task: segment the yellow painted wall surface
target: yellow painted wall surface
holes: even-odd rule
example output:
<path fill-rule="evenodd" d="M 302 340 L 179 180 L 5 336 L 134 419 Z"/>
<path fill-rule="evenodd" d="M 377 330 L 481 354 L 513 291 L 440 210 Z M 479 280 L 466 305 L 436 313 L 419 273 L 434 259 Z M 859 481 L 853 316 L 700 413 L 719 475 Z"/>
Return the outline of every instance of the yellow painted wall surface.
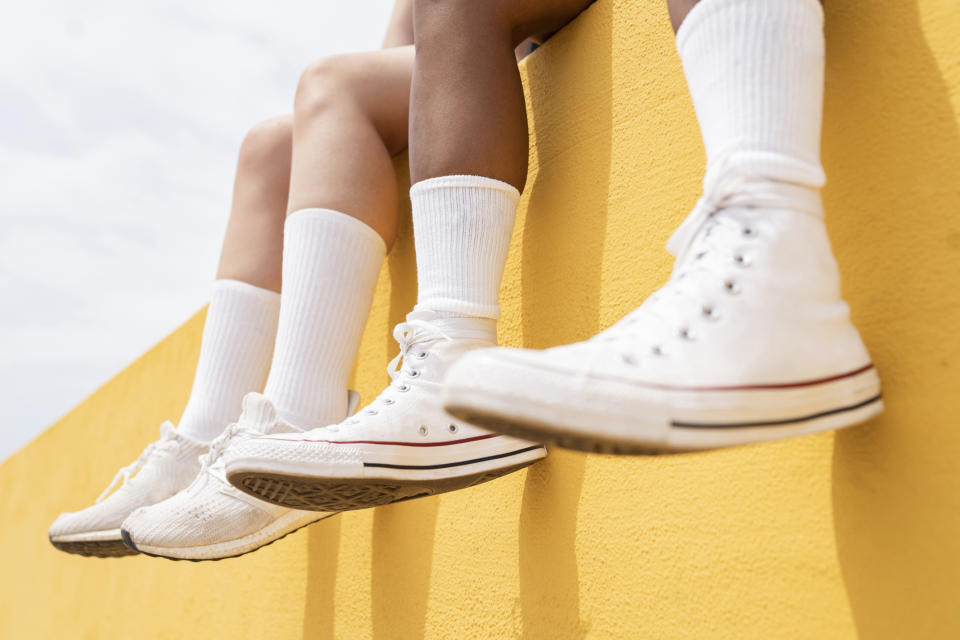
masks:
<path fill-rule="evenodd" d="M 830 181 L 825 193 L 829 222 L 852 310 L 884 378 L 888 411 L 882 418 L 855 430 L 736 450 L 656 459 L 589 456 L 561 451 L 526 471 L 462 492 L 331 518 L 252 555 L 217 563 L 191 564 L 140 557 L 100 560 L 67 556 L 48 546 L 45 529 L 59 510 L 92 501 L 119 466 L 135 458 L 164 418 L 177 418 L 189 391 L 204 318 L 198 315 L 0 467 L 0 635 L 4 638 L 872 638 L 960 638 L 960 37 L 960 15 L 954 0 L 887 2 L 828 2 L 828 64 L 824 158 Z M 601 0 L 524 64 L 532 126 L 531 177 L 523 200 L 503 289 L 502 342 L 513 345 L 545 346 L 581 339 L 616 321 L 664 280 L 671 264 L 663 243 L 696 199 L 704 156 L 662 3 Z M 369 399 L 387 382 L 384 366 L 394 351 L 389 328 L 411 307 L 416 293 L 409 221 L 383 274 L 358 363 L 355 386 Z"/>

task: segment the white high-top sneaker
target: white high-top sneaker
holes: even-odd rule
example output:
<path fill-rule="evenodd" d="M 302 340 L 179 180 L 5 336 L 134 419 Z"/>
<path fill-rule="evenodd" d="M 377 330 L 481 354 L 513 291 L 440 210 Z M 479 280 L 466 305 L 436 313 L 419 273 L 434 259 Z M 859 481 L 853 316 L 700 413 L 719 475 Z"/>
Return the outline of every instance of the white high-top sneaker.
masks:
<path fill-rule="evenodd" d="M 678 258 L 669 283 L 617 324 L 586 342 L 544 350 L 495 349 L 472 352 L 456 363 L 445 380 L 445 407 L 454 415 L 503 433 L 581 450 L 615 453 L 646 453 L 700 450 L 779 439 L 854 425 L 882 412 L 879 378 L 840 295 L 839 276 L 825 228 L 818 192 L 782 183 L 751 184 L 747 197 L 742 179 L 718 201 L 705 197 L 667 245 Z"/>
<path fill-rule="evenodd" d="M 428 311 L 413 312 L 394 331 L 401 350 L 388 369 L 393 381 L 377 399 L 355 416 L 337 425 L 298 434 L 284 434 L 253 439 L 231 448 L 225 454 L 227 478 L 235 486 L 259 498 L 288 507 L 337 511 L 364 508 L 468 487 L 525 467 L 547 455 L 541 445 L 491 433 L 451 418 L 442 410 L 439 379 L 452 362 L 470 349 L 495 344 L 495 321 L 471 318 L 441 318 Z"/>
<path fill-rule="evenodd" d="M 271 402 L 260 393 L 248 393 L 243 400 L 243 410 L 239 421 L 231 425 L 211 444 L 210 451 L 201 459 L 202 467 L 196 478 L 187 488 L 166 500 L 133 512 L 122 524 L 122 537 L 127 546 L 144 554 L 178 560 L 217 560 L 246 554 L 269 544 L 303 527 L 335 514 L 312 511 L 299 511 L 273 505 L 251 497 L 230 486 L 225 477 L 222 453 L 229 448 L 257 436 L 301 431 L 279 418 Z M 356 409 L 360 397 L 354 392 L 349 392 L 348 415 Z"/>
<path fill-rule="evenodd" d="M 199 457 L 207 451 L 208 445 L 179 432 L 170 421 L 161 424 L 161 439 L 147 446 L 136 461 L 119 471 L 106 489 L 92 506 L 77 512 L 62 513 L 49 528 L 49 538 L 54 547 L 66 552 L 87 556 L 108 557 L 131 555 L 137 553 L 123 544 L 120 528 L 125 518 L 136 509 L 162 501 L 187 486 L 195 477 L 200 467 Z M 119 488 L 111 493 L 119 483 Z"/>

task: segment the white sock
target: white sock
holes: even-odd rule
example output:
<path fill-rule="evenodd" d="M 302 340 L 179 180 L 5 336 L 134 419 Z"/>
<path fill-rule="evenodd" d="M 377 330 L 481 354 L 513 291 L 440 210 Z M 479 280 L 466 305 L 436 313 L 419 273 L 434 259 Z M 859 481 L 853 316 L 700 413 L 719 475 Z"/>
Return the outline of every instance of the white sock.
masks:
<path fill-rule="evenodd" d="M 823 10 L 818 0 L 703 0 L 692 9 L 677 32 L 677 45 L 702 133 L 707 157 L 707 184 L 723 179 L 716 174 L 735 172 L 742 182 L 773 182 L 818 189 L 826 181 L 820 161 L 820 143 L 824 74 Z"/>
<path fill-rule="evenodd" d="M 347 385 L 370 308 L 378 276 L 386 251 L 385 245 L 379 234 L 366 224 L 346 214 L 326 209 L 305 209 L 292 213 L 285 222 L 282 274 L 282 298 L 279 326 L 272 364 L 264 393 L 274 404 L 280 416 L 293 425 L 307 429 L 335 423 L 344 419 L 347 406 Z"/>
<path fill-rule="evenodd" d="M 497 180 L 476 176 L 445 176 L 417 182 L 410 190 L 418 276 L 417 310 L 430 310 L 441 314 L 481 317 L 496 319 L 499 315 L 498 297 L 520 194 L 513 186 Z"/>
<path fill-rule="evenodd" d="M 261 390 L 268 372 L 276 334 L 280 305 L 280 294 L 240 281 L 224 279 L 214 282 L 204 327 L 199 360 L 188 404 L 179 422 L 179 430 L 201 441 L 210 441 L 219 435 L 228 424 L 235 421 L 240 411 L 242 398 L 246 393 Z"/>

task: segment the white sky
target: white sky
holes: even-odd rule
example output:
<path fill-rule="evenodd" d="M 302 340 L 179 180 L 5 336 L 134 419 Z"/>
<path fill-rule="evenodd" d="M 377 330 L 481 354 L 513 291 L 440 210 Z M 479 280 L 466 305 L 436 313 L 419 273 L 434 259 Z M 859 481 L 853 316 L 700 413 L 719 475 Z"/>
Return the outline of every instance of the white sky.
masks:
<path fill-rule="evenodd" d="M 10 455 L 191 315 L 205 302 L 214 273 L 229 207 L 237 148 L 246 130 L 255 122 L 290 110 L 299 72 L 313 59 L 335 52 L 379 47 L 392 5 L 392 0 L 333 1 L 101 0 L 35 0 L 5 4 L 0 11 L 0 407 L 0 461 Z"/>

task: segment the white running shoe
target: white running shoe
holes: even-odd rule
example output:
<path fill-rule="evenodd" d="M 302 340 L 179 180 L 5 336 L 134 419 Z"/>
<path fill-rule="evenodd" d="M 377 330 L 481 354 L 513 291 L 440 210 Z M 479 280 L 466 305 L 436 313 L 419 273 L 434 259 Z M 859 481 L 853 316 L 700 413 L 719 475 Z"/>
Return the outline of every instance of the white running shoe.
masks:
<path fill-rule="evenodd" d="M 817 193 L 785 184 L 763 184 L 745 204 L 734 192 L 716 202 L 704 199 L 667 245 L 677 257 L 674 272 L 667 284 L 616 325 L 585 342 L 539 351 L 516 349 L 491 349 L 470 353 L 456 363 L 445 380 L 445 407 L 454 415 L 499 432 L 579 450 L 630 454 L 703 450 L 779 439 L 856 425 L 882 412 L 880 381 L 840 294 L 838 269 L 831 251 Z"/>
<path fill-rule="evenodd" d="M 450 418 L 441 408 L 439 378 L 454 360 L 469 350 L 495 343 L 495 321 L 471 318 L 441 318 L 430 312 L 416 311 L 393 331 L 401 350 L 389 367 L 392 382 L 378 398 L 354 417 L 336 425 L 299 434 L 284 434 L 253 439 L 231 448 L 225 454 L 227 477 L 231 484 L 259 498 L 285 506 L 303 509 L 338 511 L 365 508 L 468 487 L 525 467 L 547 455 L 541 445 L 495 434 Z"/>
<path fill-rule="evenodd" d="M 273 505 L 251 497 L 230 486 L 225 477 L 222 454 L 227 449 L 257 436 L 300 431 L 278 417 L 272 403 L 260 393 L 248 393 L 243 400 L 243 411 L 238 422 L 230 425 L 210 446 L 210 450 L 201 460 L 202 467 L 196 478 L 187 488 L 162 502 L 136 510 L 122 523 L 122 539 L 130 548 L 145 554 L 177 560 L 217 560 L 246 554 L 269 544 L 301 528 L 335 514 L 312 511 L 299 511 Z M 348 415 L 356 409 L 359 399 L 357 393 L 350 391 L 348 403 Z"/>
<path fill-rule="evenodd" d="M 147 447 L 136 461 L 119 471 L 106 489 L 92 506 L 77 512 L 62 513 L 49 528 L 49 538 L 54 547 L 63 551 L 85 556 L 108 557 L 131 555 L 137 553 L 123 544 L 120 528 L 125 518 L 136 509 L 162 501 L 185 487 L 193 480 L 200 468 L 199 457 L 207 451 L 208 445 L 179 432 L 170 421 L 161 424 L 161 438 Z M 118 484 L 119 488 L 111 493 Z"/>

